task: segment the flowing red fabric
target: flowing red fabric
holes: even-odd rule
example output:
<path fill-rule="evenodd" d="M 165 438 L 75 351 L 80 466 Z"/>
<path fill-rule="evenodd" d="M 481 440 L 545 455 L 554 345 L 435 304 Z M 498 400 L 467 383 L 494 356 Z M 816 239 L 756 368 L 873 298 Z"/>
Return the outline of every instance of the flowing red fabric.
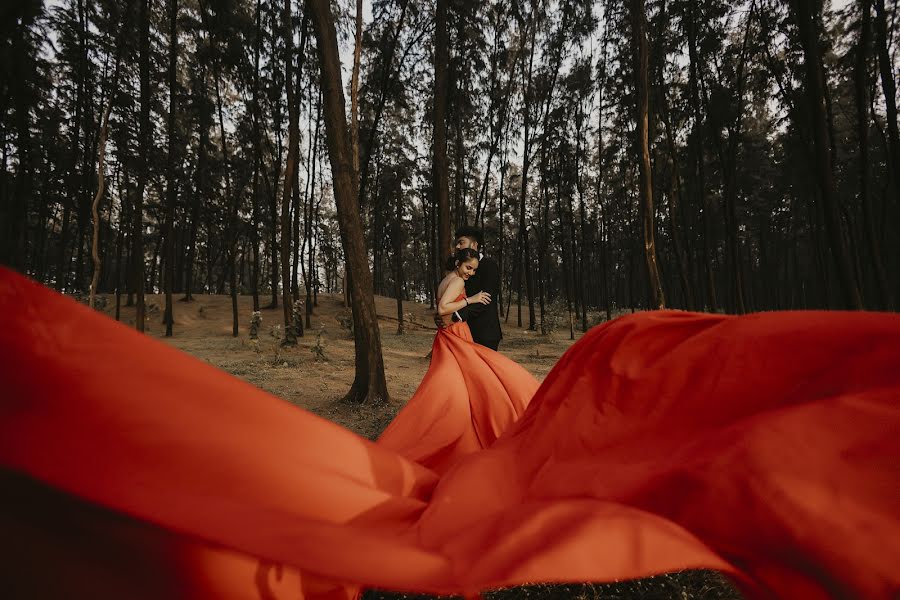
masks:
<path fill-rule="evenodd" d="M 0 380 L 0 499 L 0 588 L 11 598 L 343 598 L 367 586 L 451 595 L 538 581 L 611 581 L 688 568 L 712 568 L 727 572 L 750 596 L 896 598 L 900 579 L 900 316 L 874 313 L 775 312 L 738 317 L 665 311 L 634 315 L 594 328 L 563 356 L 525 407 L 518 393 L 535 384 L 499 355 L 470 344 L 463 327 L 438 335 L 433 365 L 421 386 L 436 393 L 436 409 L 422 390 L 374 444 L 8 271 L 0 269 Z M 488 425 L 496 396 L 500 418 Z M 493 379 L 471 374 L 496 367 Z"/>

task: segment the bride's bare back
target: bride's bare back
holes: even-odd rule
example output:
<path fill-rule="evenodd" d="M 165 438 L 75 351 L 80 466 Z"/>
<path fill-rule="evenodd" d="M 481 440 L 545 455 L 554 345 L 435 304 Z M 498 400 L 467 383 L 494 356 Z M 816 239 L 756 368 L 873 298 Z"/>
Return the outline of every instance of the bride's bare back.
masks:
<path fill-rule="evenodd" d="M 453 301 L 465 290 L 465 281 L 454 271 L 450 271 L 440 283 L 437 290 L 437 296 L 439 303 Z M 452 322 L 452 314 L 440 316 L 445 325 L 450 325 Z"/>

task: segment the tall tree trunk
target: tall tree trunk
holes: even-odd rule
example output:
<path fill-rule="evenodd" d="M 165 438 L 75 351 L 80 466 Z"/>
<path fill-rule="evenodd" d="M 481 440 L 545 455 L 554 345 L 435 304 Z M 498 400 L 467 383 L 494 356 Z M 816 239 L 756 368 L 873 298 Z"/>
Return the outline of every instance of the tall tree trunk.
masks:
<path fill-rule="evenodd" d="M 229 283 L 232 308 L 232 337 L 237 337 L 239 333 L 239 320 L 237 290 L 237 253 L 238 231 L 238 198 L 232 191 L 231 178 L 231 168 L 228 150 L 226 131 L 224 127 L 223 106 L 220 88 L 221 72 L 217 45 L 213 32 L 206 20 L 205 0 L 199 0 L 200 11 L 204 26 L 209 35 L 213 53 L 212 64 L 213 68 L 217 115 L 219 124 L 221 149 L 224 168 L 225 186 L 225 205 L 228 212 L 226 233 L 224 242 L 227 262 L 226 270 L 229 276 Z"/>
<path fill-rule="evenodd" d="M 99 241 L 100 227 L 99 204 L 105 191 L 105 155 L 109 117 L 112 107 L 112 97 L 103 115 L 98 146 L 98 166 L 97 170 L 98 186 L 92 205 L 92 236 L 91 253 L 93 265 L 93 270 L 91 282 L 89 289 L 89 305 L 92 309 L 95 305 L 95 298 L 101 270 L 101 261 L 99 253 Z"/>
<path fill-rule="evenodd" d="M 587 117 L 584 113 L 583 106 L 579 100 L 578 113 L 578 129 L 576 138 L 576 186 L 578 195 L 579 211 L 579 230 L 580 248 L 578 266 L 579 275 L 577 293 L 580 298 L 581 312 L 581 329 L 583 333 L 588 330 L 587 311 L 588 302 L 586 284 L 588 277 L 588 262 L 586 258 L 588 247 L 586 242 L 584 184 L 581 171 L 582 146 L 584 135 L 583 128 L 587 121 Z M 574 213 L 572 217 L 574 230 Z M 575 268 L 573 256 L 573 269 Z"/>
<path fill-rule="evenodd" d="M 434 65 L 433 162 L 433 183 L 438 211 L 437 216 L 438 240 L 437 260 L 440 265 L 451 250 L 451 228 L 449 204 L 449 179 L 447 153 L 447 135 L 446 118 L 447 110 L 449 49 L 447 12 L 449 0 L 436 0 Z"/>
<path fill-rule="evenodd" d="M 667 87 L 664 77 L 664 69 L 658 68 L 659 104 L 667 143 L 670 168 L 668 190 L 666 195 L 668 207 L 670 230 L 678 267 L 679 277 L 687 310 L 695 310 L 695 304 L 688 261 L 688 256 L 683 239 L 683 233 L 680 226 L 679 201 L 680 190 L 679 177 L 679 156 L 672 125 L 667 92 Z"/>
<path fill-rule="evenodd" d="M 299 122 L 298 107 L 295 101 L 295 90 L 293 78 L 293 31 L 291 15 L 291 0 L 285 0 L 283 12 L 283 32 L 285 47 L 285 82 L 289 115 L 288 151 L 283 178 L 283 186 L 281 204 L 281 243 L 280 248 L 282 291 L 282 299 L 285 333 L 283 345 L 296 345 L 295 326 L 293 319 L 290 284 L 291 280 L 290 267 L 291 232 L 290 203 L 292 188 L 295 183 L 295 172 L 297 168 L 299 149 Z"/>
<path fill-rule="evenodd" d="M 561 186 L 561 178 L 558 173 L 557 191 L 555 203 L 560 222 L 560 236 L 562 240 L 563 264 L 569 266 L 564 268 L 563 276 L 569 327 L 570 340 L 574 340 L 574 325 L 573 306 L 574 284 L 574 228 L 571 196 L 569 196 L 569 214 L 565 215 L 561 202 L 562 191 Z M 567 216 L 569 220 L 568 236 L 566 230 L 566 220 Z"/>
<path fill-rule="evenodd" d="M 643 233 L 643 248 L 646 261 L 653 304 L 655 308 L 665 308 L 665 299 L 657 260 L 655 242 L 655 211 L 652 194 L 652 172 L 651 168 L 648 130 L 649 114 L 648 63 L 648 51 L 646 35 L 646 16 L 643 0 L 631 0 L 632 40 L 635 59 L 634 66 L 637 95 L 637 131 L 640 156 L 639 160 L 641 205 Z"/>
<path fill-rule="evenodd" d="M 174 320 L 172 295 L 175 279 L 175 207 L 177 200 L 177 161 L 176 150 L 177 146 L 175 129 L 176 125 L 177 95 L 178 30 L 177 26 L 178 8 L 178 0 L 169 0 L 169 52 L 168 73 L 169 95 L 167 172 L 167 197 L 165 223 L 165 270 L 164 275 L 165 305 L 164 320 L 166 337 L 172 337 Z"/>
<path fill-rule="evenodd" d="M 316 168 L 318 160 L 319 126 L 321 119 L 321 95 L 318 94 L 315 131 L 313 138 L 313 144 L 310 192 L 307 198 L 309 216 L 305 220 L 305 228 L 306 232 L 304 243 L 308 246 L 307 253 L 308 267 L 304 278 L 306 290 L 306 306 L 305 315 L 307 328 L 311 326 L 311 316 L 313 312 L 313 285 L 315 276 L 314 267 L 313 224 L 313 199 L 316 195 Z"/>
<path fill-rule="evenodd" d="M 320 242 L 319 237 L 321 228 L 320 227 L 320 211 L 323 194 L 321 192 L 315 206 L 313 245 L 313 249 L 310 258 L 310 265 L 312 270 L 315 260 L 316 254 L 315 254 L 319 247 Z M 313 293 L 312 304 L 314 307 L 318 307 L 318 293 L 320 289 L 319 280 L 318 278 L 314 276 L 313 281 Z"/>
<path fill-rule="evenodd" d="M 295 184 L 292 193 L 292 215 L 293 239 L 297 241 L 292 245 L 293 253 L 290 288 L 294 300 L 299 299 L 298 271 L 302 271 L 302 275 L 305 279 L 305 269 L 302 257 L 306 239 L 300 245 L 300 212 L 299 207 L 301 203 L 299 196 L 299 166 L 296 170 Z M 306 216 L 306 207 L 307 199 L 310 193 L 310 181 L 315 178 L 311 173 L 312 165 L 313 142 L 309 140 L 307 158 L 307 175 L 304 186 L 303 199 L 303 210 L 304 220 Z M 312 129 L 312 100 L 310 99 L 308 112 L 309 116 L 308 131 Z"/>
<path fill-rule="evenodd" d="M 523 63 L 523 82 L 524 90 L 523 113 L 523 160 L 519 204 L 518 234 L 516 266 L 513 270 L 518 274 L 515 285 L 517 289 L 517 327 L 523 327 L 521 304 L 523 270 L 527 281 L 527 293 L 531 293 L 531 275 L 530 254 L 528 250 L 528 237 L 526 217 L 526 203 L 528 187 L 528 176 L 531 163 L 531 142 L 530 133 L 532 109 L 530 105 L 536 33 L 532 30 L 532 14 L 526 27 L 526 34 L 531 29 L 531 42 L 526 76 L 524 60 Z M 529 329 L 534 329 L 535 324 L 533 317 L 529 324 Z M 533 300 L 531 300 L 531 312 L 533 315 Z M 524 263 L 521 261 L 524 254 Z"/>
<path fill-rule="evenodd" d="M 871 0 L 859 0 L 861 14 L 859 39 L 856 51 L 856 60 L 854 76 L 859 158 L 860 197 L 864 215 L 865 230 L 877 283 L 881 298 L 881 306 L 887 310 L 893 310 L 892 292 L 889 285 L 875 229 L 870 186 L 869 165 L 870 161 L 869 148 L 869 101 L 868 97 L 869 61 L 872 42 Z"/>
<path fill-rule="evenodd" d="M 283 159 L 282 126 L 282 105 L 281 101 L 282 89 L 278 88 L 276 92 L 273 110 L 273 129 L 276 139 L 275 163 L 273 167 L 273 180 L 269 195 L 269 210 L 270 214 L 269 231 L 269 250 L 271 257 L 270 285 L 271 297 L 269 308 L 274 309 L 278 307 L 278 292 L 280 272 L 279 264 L 280 248 L 278 241 L 278 225 L 279 221 L 278 208 L 278 182 Z M 277 52 L 276 35 L 271 35 L 271 56 L 276 56 Z M 274 59 L 272 67 L 277 74 L 280 62 Z M 286 286 L 290 285 L 290 279 L 282 284 Z"/>
<path fill-rule="evenodd" d="M 122 256 L 125 244 L 129 241 L 125 234 L 129 222 L 128 205 L 129 207 L 128 194 L 128 188 L 127 183 L 121 186 L 118 186 L 120 199 L 119 218 L 116 247 L 115 291 L 115 320 L 119 321 L 120 317 L 122 289 L 127 279 L 127 267 L 123 269 L 123 261 Z M 130 262 L 130 258 L 126 254 L 126 264 Z"/>
<path fill-rule="evenodd" d="M 545 283 L 547 279 L 546 268 L 546 255 L 550 235 L 549 224 L 550 220 L 549 213 L 549 169 L 546 163 L 546 145 L 542 144 L 541 148 L 539 168 L 540 173 L 540 191 L 541 205 L 538 212 L 538 299 L 542 335 L 548 335 L 546 320 L 546 304 L 545 297 L 547 292 Z M 561 195 L 560 170 L 557 165 L 556 174 L 556 191 L 557 199 Z M 562 218 L 560 214 L 560 226 L 562 231 Z M 564 264 L 569 264 L 564 258 Z"/>
<path fill-rule="evenodd" d="M 455 205 L 455 222 L 457 227 L 468 224 L 468 217 L 466 205 L 466 196 L 465 189 L 466 185 L 465 170 L 465 148 L 462 131 L 463 127 L 462 120 L 461 108 L 457 105 L 455 113 L 455 130 L 454 156 L 455 168 L 454 173 L 455 183 L 454 187 Z M 454 88 L 454 95 L 458 96 L 460 92 Z"/>
<path fill-rule="evenodd" d="M 194 266 L 196 259 L 196 253 L 197 239 L 200 221 L 200 212 L 202 199 L 207 190 L 206 181 L 208 176 L 207 169 L 210 124 L 209 115 L 205 102 L 207 92 L 206 87 L 206 69 L 202 67 L 194 84 L 196 88 L 193 93 L 198 97 L 199 112 L 197 120 L 198 138 L 198 144 L 195 183 L 191 200 L 190 227 L 185 272 L 185 295 L 181 301 L 189 302 L 193 301 L 194 281 Z M 207 252 L 211 251 L 208 246 Z"/>
<path fill-rule="evenodd" d="M 689 2 L 687 26 L 689 57 L 689 73 L 690 103 L 692 108 L 693 120 L 691 139 L 693 146 L 695 184 L 698 200 L 697 204 L 702 212 L 702 243 L 704 270 L 706 275 L 707 301 L 709 311 L 715 312 L 718 308 L 714 270 L 714 249 L 712 243 L 711 209 L 712 203 L 706 192 L 705 169 L 705 155 L 703 141 L 703 116 L 700 98 L 700 62 L 698 46 L 697 19 L 695 11 L 697 3 Z"/>
<path fill-rule="evenodd" d="M 605 210 L 601 207 L 599 216 L 600 226 L 601 254 L 601 285 L 605 303 L 606 321 L 612 320 L 612 303 L 609 288 L 608 249 L 608 234 L 605 215 Z"/>
<path fill-rule="evenodd" d="M 886 110 L 890 160 L 891 166 L 888 170 L 892 177 L 895 197 L 894 202 L 900 207 L 900 129 L 898 129 L 898 112 L 896 98 L 896 84 L 894 78 L 895 68 L 888 46 L 887 17 L 884 0 L 875 0 L 875 28 L 877 53 Z"/>
<path fill-rule="evenodd" d="M 393 254 L 395 271 L 395 288 L 397 315 L 398 322 L 397 335 L 402 335 L 405 333 L 403 308 L 403 286 L 404 282 L 403 265 L 403 233 L 402 184 L 399 175 L 395 173 L 395 184 L 393 192 L 394 193 L 395 205 L 394 242 Z"/>
<path fill-rule="evenodd" d="M 749 12 L 746 19 L 744 35 L 736 75 L 735 99 L 737 106 L 733 123 L 728 124 L 728 141 L 726 149 L 723 151 L 719 142 L 720 162 L 725 173 L 724 214 L 732 290 L 731 297 L 733 310 L 739 314 L 746 313 L 744 281 L 740 256 L 739 226 L 737 220 L 737 183 L 738 147 L 743 126 L 745 71 L 751 30 L 756 7 L 755 2 L 751 2 Z M 721 137 L 717 136 L 717 142 Z"/>
<path fill-rule="evenodd" d="M 28 270 L 26 251 L 27 247 L 28 205 L 33 193 L 33 168 L 30 108 L 27 103 L 29 95 L 26 89 L 27 82 L 33 75 L 30 70 L 34 68 L 34 57 L 28 52 L 26 41 L 28 30 L 33 26 L 35 16 L 31 10 L 23 6 L 12 27 L 12 54 L 10 64 L 12 76 L 7 84 L 15 105 L 15 129 L 19 163 L 16 174 L 14 191 L 11 198 L 0 198 L 0 263 L 6 264 L 23 273 Z M 4 142 L 4 158 L 3 173 L 4 179 L 6 174 L 6 146 Z M 6 119 L 5 109 L 2 117 Z"/>
<path fill-rule="evenodd" d="M 141 0 L 139 16 L 139 47 L 140 95 L 139 132 L 139 159 L 137 185 L 133 215 L 132 268 L 136 303 L 135 324 L 137 331 L 144 332 L 145 310 L 144 285 L 145 287 L 143 231 L 143 202 L 150 159 L 150 49 L 149 45 L 150 13 L 149 0 Z"/>
<path fill-rule="evenodd" d="M 351 295 L 356 353 L 356 372 L 354 381 L 345 399 L 352 402 L 380 403 L 388 400 L 380 335 L 375 307 L 371 275 L 369 271 L 358 199 L 357 176 L 353 169 L 335 28 L 328 0 L 307 0 L 316 36 L 321 69 L 321 81 L 325 127 L 333 180 L 333 188 L 342 240 L 350 275 Z"/>
<path fill-rule="evenodd" d="M 299 229 L 300 217 L 300 207 L 302 203 L 305 223 L 310 185 L 310 179 L 315 180 L 315 172 L 313 167 L 312 174 L 307 177 L 302 202 L 300 198 L 299 185 L 299 138 L 298 141 L 298 149 L 294 171 L 294 182 L 292 190 L 293 207 L 293 261 L 291 271 L 291 292 L 293 302 L 300 299 L 298 283 L 298 270 L 303 270 L 305 275 L 302 258 L 303 253 L 300 244 L 300 233 Z M 299 117 L 301 105 L 302 76 L 307 40 L 307 20 L 304 12 L 301 24 L 301 36 L 297 62 L 295 101 L 299 124 Z M 310 121 L 312 121 L 312 99 L 310 98 L 309 107 Z M 314 154 L 315 145 L 313 141 L 310 145 L 310 155 Z M 306 172 L 310 173 L 310 166 L 308 161 Z M 306 311 L 310 311 L 311 307 L 306 305 Z M 304 246 L 308 241 L 304 238 Z"/>
<path fill-rule="evenodd" d="M 832 149 L 828 130 L 825 100 L 825 84 L 819 47 L 820 38 L 821 0 L 792 0 L 806 62 L 806 91 L 812 113 L 813 142 L 815 154 L 815 167 L 829 241 L 838 272 L 846 308 L 863 309 L 862 299 L 855 278 L 850 255 L 843 235 L 839 210 L 835 193 L 834 174 L 832 168 Z"/>
<path fill-rule="evenodd" d="M 251 269 L 251 288 L 253 311 L 258 311 L 260 307 L 259 298 L 260 264 L 260 245 L 259 232 L 260 222 L 259 199 L 259 179 L 262 166 L 262 136 L 260 122 L 260 62 L 262 39 L 261 19 L 262 15 L 262 0 L 257 0 L 255 12 L 254 49 L 254 61 L 252 111 L 253 145 L 253 166 L 251 196 L 252 210 L 251 242 L 253 255 Z"/>
<path fill-rule="evenodd" d="M 356 0 L 356 6 L 354 44 L 354 50 L 350 92 L 351 112 L 350 139 L 353 168 L 358 177 L 360 170 L 359 116 L 359 80 L 362 44 L 363 20 L 363 0 Z"/>
<path fill-rule="evenodd" d="M 82 182 L 75 197 L 76 215 L 76 230 L 75 249 L 76 255 L 74 279 L 74 288 L 79 291 L 83 290 L 84 281 L 83 276 L 85 243 L 90 213 L 90 202 L 87 196 L 90 192 L 90 182 L 91 160 L 93 156 L 89 148 L 90 134 L 89 130 L 92 123 L 91 104 L 86 95 L 82 95 L 82 100 L 84 104 L 81 115 L 83 120 L 82 128 L 83 142 L 83 148 L 81 152 L 81 176 Z M 88 73 L 91 63 L 88 58 L 88 47 L 87 38 L 88 26 L 84 0 L 78 0 L 77 5 L 78 18 L 79 64 L 80 77 L 84 81 L 84 85 L 88 85 Z"/>

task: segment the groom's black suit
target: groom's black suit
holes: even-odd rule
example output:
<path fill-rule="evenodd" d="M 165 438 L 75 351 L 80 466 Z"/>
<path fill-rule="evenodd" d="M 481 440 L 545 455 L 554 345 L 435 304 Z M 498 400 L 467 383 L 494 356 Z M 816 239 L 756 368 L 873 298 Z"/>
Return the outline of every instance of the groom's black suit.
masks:
<path fill-rule="evenodd" d="M 497 304 L 499 298 L 500 278 L 498 264 L 488 256 L 482 256 L 475 274 L 468 279 L 465 284 L 466 295 L 471 296 L 481 291 L 489 293 L 491 297 L 491 304 L 473 303 L 458 312 L 461 318 L 468 323 L 475 342 L 492 349 L 496 350 L 502 337 Z"/>

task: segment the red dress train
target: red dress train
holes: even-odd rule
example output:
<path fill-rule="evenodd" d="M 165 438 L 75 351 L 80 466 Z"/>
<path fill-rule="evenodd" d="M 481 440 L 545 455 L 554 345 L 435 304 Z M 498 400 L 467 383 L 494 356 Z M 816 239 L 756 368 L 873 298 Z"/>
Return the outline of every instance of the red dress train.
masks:
<path fill-rule="evenodd" d="M 500 353 L 474 343 L 469 326 L 459 321 L 439 331 L 433 341 L 431 364 L 415 394 L 378 439 L 378 444 L 441 475 L 467 455 L 491 446 L 523 413 L 540 384 L 529 372 Z"/>
<path fill-rule="evenodd" d="M 362 585 L 451 595 L 538 581 L 610 581 L 687 568 L 714 568 L 728 573 L 753 598 L 897 597 L 900 580 L 900 316 L 874 313 L 777 312 L 738 317 L 665 311 L 637 314 L 594 328 L 563 356 L 525 407 L 528 379 L 506 388 L 518 368 L 450 331 L 437 336 L 433 366 L 417 394 L 376 445 L 154 340 L 147 338 L 9 271 L 0 271 L 0 483 L 0 590 L 9 598 L 338 598 L 354 594 Z M 495 380 L 471 374 L 503 364 Z"/>

